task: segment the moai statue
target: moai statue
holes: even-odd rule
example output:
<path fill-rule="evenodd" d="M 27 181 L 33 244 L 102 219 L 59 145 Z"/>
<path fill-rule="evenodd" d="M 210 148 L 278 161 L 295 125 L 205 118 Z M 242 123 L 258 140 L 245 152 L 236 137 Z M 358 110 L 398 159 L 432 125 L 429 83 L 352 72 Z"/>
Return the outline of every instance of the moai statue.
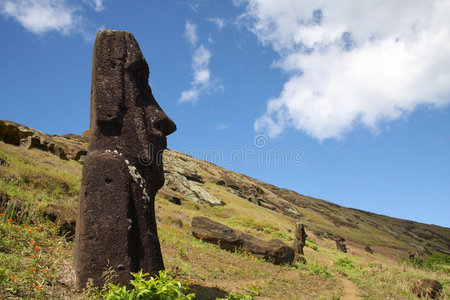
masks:
<path fill-rule="evenodd" d="M 294 261 L 297 262 L 301 262 L 305 263 L 306 261 L 304 257 L 303 247 L 305 246 L 306 242 L 307 235 L 305 231 L 304 226 L 302 223 L 298 222 L 297 224 L 296 222 L 295 236 L 294 243 L 293 241 L 293 246 L 295 254 Z"/>
<path fill-rule="evenodd" d="M 154 196 L 164 183 L 162 160 L 163 151 L 166 147 L 166 136 L 176 131 L 176 125 L 163 111 L 156 101 L 148 84 L 149 68 L 136 40 L 131 33 L 122 31 L 102 30 L 97 35 L 94 47 L 92 71 L 90 141 L 88 152 L 84 162 L 79 209 L 76 226 L 76 240 L 74 252 L 74 263 L 77 287 L 83 288 L 91 277 L 95 286 L 100 286 L 105 282 L 101 275 L 108 267 L 112 268 L 117 276 L 114 282 L 128 286 L 132 273 L 141 270 L 155 275 L 164 268 L 157 231 L 155 216 Z"/>
<path fill-rule="evenodd" d="M 334 239 L 336 246 L 336 248 L 341 251 L 345 253 L 347 253 L 347 249 L 345 243 L 345 239 L 342 237 L 337 237 Z"/>

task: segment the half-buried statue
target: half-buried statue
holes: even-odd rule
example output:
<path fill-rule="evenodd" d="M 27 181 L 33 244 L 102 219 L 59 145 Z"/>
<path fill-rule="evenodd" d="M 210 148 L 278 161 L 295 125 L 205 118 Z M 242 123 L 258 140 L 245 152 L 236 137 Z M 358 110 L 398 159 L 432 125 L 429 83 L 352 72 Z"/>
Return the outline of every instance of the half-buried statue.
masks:
<path fill-rule="evenodd" d="M 104 281 L 101 274 L 110 266 L 117 276 L 114 281 L 128 286 L 132 273 L 141 270 L 154 275 L 164 268 L 157 231 L 155 216 L 154 199 L 156 193 L 164 183 L 162 160 L 163 151 L 166 147 L 166 136 L 176 131 L 176 125 L 163 111 L 154 98 L 148 83 L 149 69 L 137 42 L 131 33 L 122 31 L 102 30 L 97 35 L 94 47 L 92 73 L 90 130 L 91 134 L 88 154 L 84 162 L 80 202 L 76 230 L 76 241 L 74 253 L 74 265 L 76 273 L 77 286 L 82 289 L 91 277 L 95 286 L 101 286 Z"/>

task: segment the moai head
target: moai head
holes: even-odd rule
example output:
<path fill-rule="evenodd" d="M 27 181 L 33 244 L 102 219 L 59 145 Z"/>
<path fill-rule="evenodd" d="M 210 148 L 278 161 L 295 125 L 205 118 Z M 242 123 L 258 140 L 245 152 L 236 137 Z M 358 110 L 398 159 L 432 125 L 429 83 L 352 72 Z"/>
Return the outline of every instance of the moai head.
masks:
<path fill-rule="evenodd" d="M 84 161 L 82 184 L 77 222 L 74 261 L 78 287 L 82 289 L 90 278 L 96 286 L 101 286 L 104 281 L 102 275 L 106 268 L 111 268 L 116 272 L 115 282 L 127 286 L 131 277 L 131 272 L 143 271 L 154 275 L 164 268 L 156 226 L 154 200 L 157 191 L 164 183 L 162 159 L 163 151 L 166 147 L 166 136 L 176 131 L 176 125 L 163 111 L 154 98 L 148 83 L 149 69 L 138 44 L 131 33 L 111 30 L 102 30 L 97 35 L 94 49 L 92 73 L 90 141 L 88 153 Z"/>
<path fill-rule="evenodd" d="M 160 188 L 164 183 L 161 156 L 163 151 L 166 147 L 166 136 L 176 131 L 176 125 L 164 112 L 155 100 L 148 82 L 149 72 L 148 65 L 133 35 L 129 32 L 110 30 L 103 30 L 98 33 L 94 48 L 92 76 L 91 105 L 91 137 L 89 150 L 117 150 L 135 166 L 142 165 L 149 171 L 156 189 Z"/>

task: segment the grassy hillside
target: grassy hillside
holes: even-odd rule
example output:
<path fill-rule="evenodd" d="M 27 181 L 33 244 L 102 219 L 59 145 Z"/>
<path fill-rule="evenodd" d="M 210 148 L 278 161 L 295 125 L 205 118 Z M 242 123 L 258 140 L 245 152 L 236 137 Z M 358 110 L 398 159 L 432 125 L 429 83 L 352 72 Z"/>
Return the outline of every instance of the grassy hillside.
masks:
<path fill-rule="evenodd" d="M 198 299 L 214 299 L 232 292 L 246 293 L 255 288 L 259 294 L 256 299 L 354 299 L 358 297 L 366 299 L 412 299 L 411 287 L 417 279 L 425 278 L 438 279 L 443 286 L 446 296 L 450 291 L 450 264 L 448 256 L 434 251 L 432 247 L 445 248 L 449 229 L 396 219 L 342 207 L 265 184 L 237 173 L 226 171 L 206 162 L 193 161 L 187 156 L 171 152 L 166 156 L 179 158 L 192 166 L 187 177 L 195 179 L 194 183 L 209 193 L 225 202 L 225 206 L 213 206 L 195 201 L 176 190 L 164 187 L 156 198 L 157 217 L 164 261 L 167 269 L 176 279 L 188 281 Z M 73 289 L 74 276 L 71 267 L 73 241 L 61 229 L 62 223 L 51 220 L 46 213 L 49 205 L 64 207 L 69 211 L 76 208 L 81 178 L 81 163 L 60 159 L 46 152 L 21 148 L 0 142 L 0 156 L 6 163 L 0 166 L 0 192 L 2 196 L 0 215 L 0 298 L 59 298 L 82 299 L 84 294 Z M 276 266 L 243 253 L 231 253 L 195 239 L 190 232 L 190 221 L 195 216 L 205 216 L 263 239 L 280 238 L 288 244 L 292 244 L 295 214 L 307 225 L 308 242 L 305 251 L 307 263 L 290 266 Z M 422 264 L 405 260 L 409 249 L 418 249 L 428 242 L 432 255 L 427 256 Z M 326 238 L 327 234 L 345 236 L 349 253 L 338 252 L 332 240 Z M 258 205 L 248 199 L 246 190 L 264 200 Z M 181 206 L 168 202 L 174 197 L 181 199 Z M 375 253 L 371 255 L 363 250 L 369 244 Z M 168 166 L 166 160 L 166 169 L 174 171 L 175 165 Z"/>

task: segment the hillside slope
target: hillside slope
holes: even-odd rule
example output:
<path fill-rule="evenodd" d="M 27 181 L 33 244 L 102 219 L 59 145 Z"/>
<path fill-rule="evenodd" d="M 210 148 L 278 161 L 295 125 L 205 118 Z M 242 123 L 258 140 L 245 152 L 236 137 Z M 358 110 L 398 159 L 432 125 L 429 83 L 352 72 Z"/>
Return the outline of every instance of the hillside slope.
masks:
<path fill-rule="evenodd" d="M 355 295 L 370 299 L 407 299 L 411 297 L 411 286 L 417 280 L 423 278 L 437 279 L 442 283 L 447 294 L 450 282 L 448 256 L 429 256 L 433 258 L 444 257 L 433 267 L 418 267 L 415 261 L 407 261 L 408 254 L 418 252 L 427 261 L 424 252 L 449 252 L 450 229 L 403 220 L 343 207 L 277 187 L 168 149 L 164 155 L 164 163 L 166 183 L 156 197 L 156 211 L 165 265 L 176 278 L 189 281 L 199 299 L 214 299 L 232 291 L 246 292 L 250 286 L 257 286 L 261 299 L 330 299 Z M 50 136 L 20 125 L 28 134 L 23 134 L 9 122 L 5 131 L 0 120 L 0 262 L 0 297 L 64 298 L 77 299 L 83 296 L 73 289 L 71 225 L 78 202 L 82 164 L 70 158 L 77 158 L 76 153 L 87 150 L 87 138 L 73 135 Z M 307 265 L 275 266 L 242 253 L 230 253 L 195 239 L 190 232 L 190 223 L 194 216 L 204 216 L 262 239 L 280 238 L 288 244 L 292 244 L 294 224 L 299 220 L 305 224 L 308 237 L 305 253 Z M 349 253 L 337 252 L 332 237 L 345 237 Z M 56 207 L 61 213 L 58 220 L 51 216 Z M 364 252 L 365 246 L 370 246 L 374 254 Z M 35 140 L 31 143 L 26 140 L 31 137 Z M 62 149 L 54 153 L 50 149 Z"/>

